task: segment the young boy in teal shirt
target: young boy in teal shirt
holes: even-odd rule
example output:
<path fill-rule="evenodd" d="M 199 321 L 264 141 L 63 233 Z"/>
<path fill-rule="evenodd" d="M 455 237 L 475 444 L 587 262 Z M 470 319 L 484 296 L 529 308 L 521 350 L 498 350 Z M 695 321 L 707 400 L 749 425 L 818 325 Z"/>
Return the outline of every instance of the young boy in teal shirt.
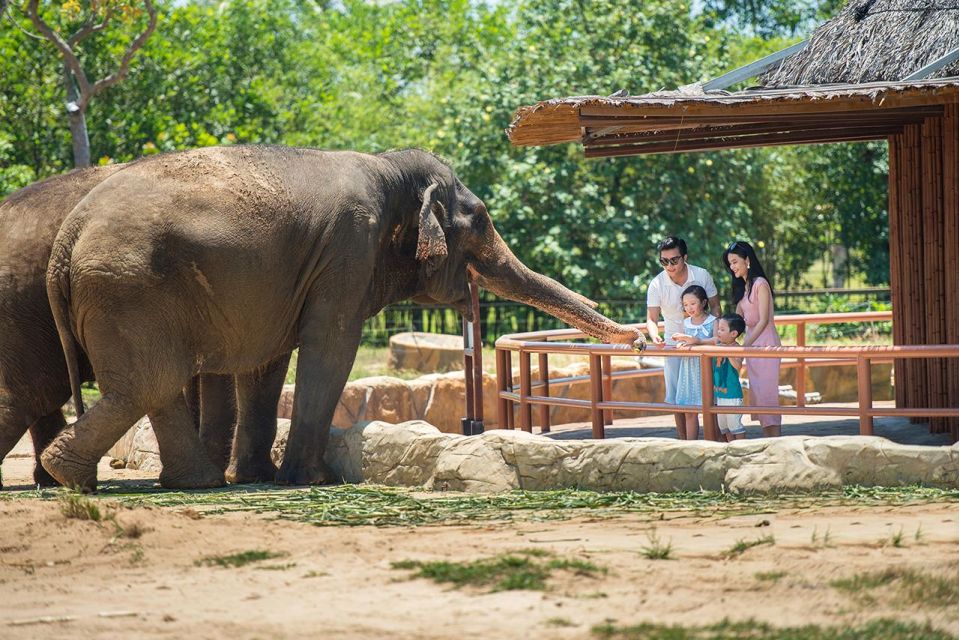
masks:
<path fill-rule="evenodd" d="M 739 377 L 739 371 L 742 364 L 742 358 L 719 357 L 714 359 L 713 368 L 714 397 L 717 406 L 743 406 L 743 392 Z M 715 334 L 717 345 L 737 346 L 737 340 L 745 332 L 745 321 L 739 314 L 731 313 L 722 316 L 716 323 Z M 728 442 L 745 438 L 745 430 L 742 424 L 742 414 L 716 414 L 722 438 Z"/>

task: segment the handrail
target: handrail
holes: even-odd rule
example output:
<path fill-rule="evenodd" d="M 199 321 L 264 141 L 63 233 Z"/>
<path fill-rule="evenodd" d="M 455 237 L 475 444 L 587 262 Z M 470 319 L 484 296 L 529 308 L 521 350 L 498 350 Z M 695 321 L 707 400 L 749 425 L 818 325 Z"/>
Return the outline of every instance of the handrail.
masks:
<path fill-rule="evenodd" d="M 605 437 L 604 426 L 612 423 L 612 411 L 665 411 L 673 413 L 703 413 L 706 439 L 716 439 L 718 435 L 714 419 L 717 414 L 760 413 L 787 415 L 815 415 L 860 416 L 860 434 L 872 435 L 874 416 L 933 417 L 959 417 L 959 407 L 908 407 L 878 408 L 872 406 L 871 363 L 896 359 L 959 358 L 959 345 L 894 345 L 806 346 L 806 327 L 810 324 L 892 321 L 892 312 L 883 311 L 823 314 L 801 314 L 777 316 L 774 321 L 777 326 L 796 326 L 796 344 L 776 347 L 729 347 L 707 346 L 683 347 L 648 347 L 644 355 L 670 357 L 700 357 L 703 404 L 696 406 L 681 406 L 662 403 L 613 401 L 611 397 L 613 378 L 626 377 L 612 372 L 610 360 L 614 356 L 632 356 L 637 354 L 627 345 L 567 342 L 588 337 L 580 331 L 572 329 L 520 333 L 502 336 L 495 342 L 500 427 L 514 428 L 513 402 L 520 404 L 519 418 L 521 429 L 532 431 L 532 405 L 540 406 L 540 422 L 545 433 L 549 428 L 549 406 L 578 406 L 590 409 L 594 437 Z M 760 406 L 720 407 L 713 404 L 712 374 L 713 358 L 718 356 L 791 359 L 788 366 L 798 366 L 796 378 L 797 406 Z M 859 399 L 859 407 L 805 407 L 805 371 L 808 366 L 827 366 L 856 364 Z M 561 381 L 548 378 L 548 355 L 552 353 L 579 354 L 589 357 L 590 375 L 583 377 L 590 381 L 590 400 L 582 400 L 550 398 L 548 387 Z M 530 356 L 535 353 L 539 355 L 540 381 L 532 382 Z M 519 392 L 513 384 L 512 352 L 519 354 Z M 533 395 L 534 386 L 542 390 L 542 395 Z M 626 326 L 644 327 L 645 323 Z M 626 371 L 629 376 L 640 374 Z"/>

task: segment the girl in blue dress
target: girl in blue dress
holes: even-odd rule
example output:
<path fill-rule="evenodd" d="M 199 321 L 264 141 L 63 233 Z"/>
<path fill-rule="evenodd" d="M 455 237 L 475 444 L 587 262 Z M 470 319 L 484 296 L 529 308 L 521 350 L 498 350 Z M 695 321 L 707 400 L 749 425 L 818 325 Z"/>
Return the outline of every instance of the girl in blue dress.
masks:
<path fill-rule="evenodd" d="M 678 347 L 702 344 L 706 341 L 713 343 L 715 317 L 708 313 L 708 299 L 705 289 L 697 284 L 684 289 L 682 296 L 683 307 L 687 316 L 684 320 L 684 333 L 671 336 Z M 700 357 L 681 358 L 679 369 L 675 403 L 679 405 L 702 406 L 702 389 Z M 699 421 L 697 413 L 684 413 L 686 440 L 694 440 L 699 438 Z"/>

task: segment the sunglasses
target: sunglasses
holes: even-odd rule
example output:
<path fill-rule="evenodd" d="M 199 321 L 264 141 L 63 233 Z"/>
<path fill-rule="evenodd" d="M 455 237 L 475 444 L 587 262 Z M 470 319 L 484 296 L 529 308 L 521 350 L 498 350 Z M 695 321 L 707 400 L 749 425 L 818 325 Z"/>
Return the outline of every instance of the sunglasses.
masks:
<path fill-rule="evenodd" d="M 727 249 L 727 253 L 733 251 L 739 246 L 740 242 L 738 241 L 733 241 L 728 245 Z"/>
<path fill-rule="evenodd" d="M 659 263 L 664 267 L 668 265 L 675 266 L 679 264 L 684 260 L 684 256 L 676 256 L 671 258 L 660 258 Z"/>

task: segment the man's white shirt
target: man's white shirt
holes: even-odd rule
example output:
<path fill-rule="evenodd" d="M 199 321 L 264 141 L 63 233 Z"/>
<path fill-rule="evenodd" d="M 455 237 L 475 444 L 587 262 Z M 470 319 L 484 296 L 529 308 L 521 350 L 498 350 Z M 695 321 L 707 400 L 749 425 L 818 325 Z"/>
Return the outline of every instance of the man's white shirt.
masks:
<path fill-rule="evenodd" d="M 699 285 L 705 289 L 708 299 L 717 295 L 717 289 L 713 280 L 709 273 L 704 269 L 695 265 L 687 264 L 687 281 L 682 284 L 677 284 L 670 279 L 668 273 L 664 270 L 652 279 L 647 290 L 647 307 L 659 307 L 665 326 L 664 337 L 667 344 L 676 344 L 672 339 L 673 334 L 683 332 L 683 323 L 685 315 L 682 304 L 682 293 L 688 286 Z"/>

